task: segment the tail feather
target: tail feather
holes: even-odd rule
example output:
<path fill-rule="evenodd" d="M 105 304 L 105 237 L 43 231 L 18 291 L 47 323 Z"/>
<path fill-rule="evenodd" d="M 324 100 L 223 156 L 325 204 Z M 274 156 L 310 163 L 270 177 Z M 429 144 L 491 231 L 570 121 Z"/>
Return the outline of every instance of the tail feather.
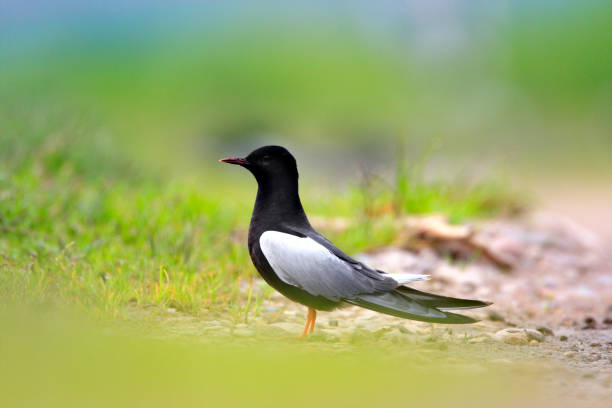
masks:
<path fill-rule="evenodd" d="M 490 302 L 486 302 L 477 300 L 456 298 L 443 296 L 420 291 L 406 286 L 402 286 L 395 289 L 404 296 L 425 306 L 443 309 L 455 310 L 460 309 L 468 309 L 484 307 L 493 304 Z"/>
<path fill-rule="evenodd" d="M 377 294 L 363 294 L 351 299 L 345 299 L 346 302 L 382 313 L 394 316 L 413 320 L 436 323 L 459 324 L 473 323 L 478 321 L 470 317 L 439 310 L 434 307 L 427 306 L 396 291 Z"/>

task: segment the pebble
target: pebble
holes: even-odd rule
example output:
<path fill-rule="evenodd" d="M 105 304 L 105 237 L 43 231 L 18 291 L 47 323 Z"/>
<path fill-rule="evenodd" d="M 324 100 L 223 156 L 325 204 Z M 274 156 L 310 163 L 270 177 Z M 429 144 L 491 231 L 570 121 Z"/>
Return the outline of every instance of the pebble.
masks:
<path fill-rule="evenodd" d="M 539 326 L 535 329 L 537 330 L 545 336 L 554 336 L 554 334 L 553 330 L 546 326 Z"/>
<path fill-rule="evenodd" d="M 504 322 L 505 320 L 503 316 L 499 313 L 493 310 L 489 310 L 487 316 L 490 321 L 495 321 Z"/>
<path fill-rule="evenodd" d="M 540 343 L 537 340 L 533 339 L 529 341 L 529 344 L 532 346 L 537 345 Z"/>
<path fill-rule="evenodd" d="M 329 321 L 329 326 L 332 327 L 338 327 L 339 323 L 338 320 L 335 320 L 333 319 Z"/>
<path fill-rule="evenodd" d="M 525 332 L 529 340 L 537 340 L 535 341 L 540 342 L 544 341 L 545 337 L 540 331 L 532 329 L 524 329 Z"/>
<path fill-rule="evenodd" d="M 560 341 L 564 341 L 562 342 L 568 341 L 568 337 L 565 335 L 561 335 L 559 338 Z"/>
<path fill-rule="evenodd" d="M 469 339 L 468 342 L 468 343 L 472 344 L 485 343 L 490 341 L 491 340 L 491 336 L 486 335 L 482 335 L 477 337 Z"/>
<path fill-rule="evenodd" d="M 529 339 L 527 334 L 524 329 L 514 328 L 507 328 L 499 331 L 494 334 L 493 338 L 499 341 L 501 341 L 507 344 L 518 345 L 524 345 L 528 344 Z"/>
<path fill-rule="evenodd" d="M 568 351 L 564 353 L 563 356 L 567 358 L 571 358 L 575 356 L 576 353 L 572 351 Z"/>
<path fill-rule="evenodd" d="M 581 330 L 585 330 L 596 329 L 597 325 L 596 320 L 592 317 L 586 317 L 584 321 L 584 325 Z"/>

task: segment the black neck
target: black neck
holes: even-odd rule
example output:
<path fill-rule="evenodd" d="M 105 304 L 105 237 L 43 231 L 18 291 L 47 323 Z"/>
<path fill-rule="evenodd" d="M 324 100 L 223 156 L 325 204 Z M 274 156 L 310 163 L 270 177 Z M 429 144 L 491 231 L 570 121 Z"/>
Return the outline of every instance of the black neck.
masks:
<path fill-rule="evenodd" d="M 308 221 L 299 197 L 297 177 L 285 176 L 273 177 L 257 178 L 258 186 L 258 190 L 252 217 L 252 223 L 256 218 L 258 222 L 272 228 L 274 223 L 280 221 L 294 224 L 305 223 L 309 225 Z"/>

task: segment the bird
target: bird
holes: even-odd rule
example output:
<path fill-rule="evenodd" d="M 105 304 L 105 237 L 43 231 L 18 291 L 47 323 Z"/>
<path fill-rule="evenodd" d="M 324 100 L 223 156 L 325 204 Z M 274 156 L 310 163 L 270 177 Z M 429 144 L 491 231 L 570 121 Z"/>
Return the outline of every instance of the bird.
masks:
<path fill-rule="evenodd" d="M 388 273 L 374 268 L 349 256 L 313 228 L 308 219 L 299 196 L 297 163 L 293 155 L 285 147 L 272 145 L 257 148 L 245 157 L 222 158 L 220 162 L 237 165 L 249 170 L 257 181 L 258 187 L 248 233 L 248 251 L 253 264 L 263 279 L 276 290 L 291 300 L 307 307 L 308 312 L 304 330 L 299 338 L 303 339 L 314 331 L 318 311 L 330 311 L 348 305 L 354 305 L 396 317 L 427 322 L 449 324 L 465 324 L 479 321 L 471 317 L 447 311 L 485 307 L 492 303 L 477 300 L 448 297 L 417 290 L 406 285 L 410 283 L 429 279 L 429 275 L 405 273 Z"/>

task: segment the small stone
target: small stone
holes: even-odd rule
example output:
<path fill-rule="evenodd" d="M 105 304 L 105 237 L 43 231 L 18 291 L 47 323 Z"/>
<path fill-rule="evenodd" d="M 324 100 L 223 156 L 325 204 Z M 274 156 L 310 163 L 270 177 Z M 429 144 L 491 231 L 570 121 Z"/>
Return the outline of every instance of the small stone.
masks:
<path fill-rule="evenodd" d="M 568 351 L 564 353 L 563 356 L 567 358 L 571 358 L 575 356 L 575 352 L 571 351 Z"/>
<path fill-rule="evenodd" d="M 329 326 L 332 327 L 338 327 L 339 323 L 338 320 L 333 319 L 329 321 Z"/>
<path fill-rule="evenodd" d="M 524 329 L 527 336 L 529 340 L 537 340 L 535 341 L 540 342 L 544 341 L 544 334 L 537 330 L 529 329 Z"/>
<path fill-rule="evenodd" d="M 503 329 L 497 332 L 493 335 L 493 338 L 499 341 L 501 341 L 507 344 L 518 345 L 526 345 L 529 341 L 527 334 L 524 330 L 515 328 L 506 328 L 508 329 Z"/>
<path fill-rule="evenodd" d="M 539 326 L 535 329 L 537 330 L 545 336 L 554 336 L 554 332 L 549 327 L 545 326 Z"/>
<path fill-rule="evenodd" d="M 568 341 L 568 337 L 565 335 L 561 335 L 559 338 L 559 340 L 563 342 Z"/>
<path fill-rule="evenodd" d="M 169 313 L 176 313 L 177 310 L 174 308 L 168 308 L 167 311 Z"/>
<path fill-rule="evenodd" d="M 539 344 L 539 342 L 537 340 L 533 339 L 529 341 L 529 345 L 534 346 Z"/>
<path fill-rule="evenodd" d="M 493 310 L 489 310 L 487 316 L 488 320 L 493 321 L 504 322 L 505 320 L 503 316 L 499 313 Z"/>
<path fill-rule="evenodd" d="M 586 317 L 584 320 L 584 325 L 582 328 L 582 330 L 596 329 L 597 325 L 596 320 L 592 317 Z"/>
<path fill-rule="evenodd" d="M 591 343 L 590 346 L 593 347 L 601 347 L 601 344 L 596 342 L 595 343 Z"/>
<path fill-rule="evenodd" d="M 468 343 L 473 344 L 483 343 L 490 342 L 491 340 L 491 336 L 487 335 L 480 335 L 480 336 L 472 338 L 468 340 Z"/>

